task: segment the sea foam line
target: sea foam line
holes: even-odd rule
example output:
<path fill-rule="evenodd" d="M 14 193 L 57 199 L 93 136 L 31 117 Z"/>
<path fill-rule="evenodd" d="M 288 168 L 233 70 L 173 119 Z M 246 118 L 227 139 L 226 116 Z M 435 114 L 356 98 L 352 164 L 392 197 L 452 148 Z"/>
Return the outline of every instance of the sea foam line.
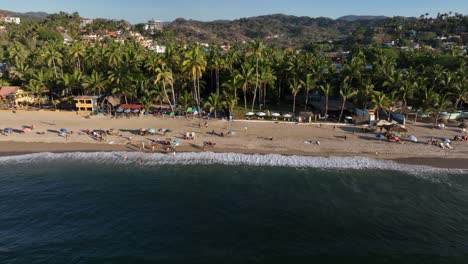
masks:
<path fill-rule="evenodd" d="M 388 160 L 375 159 L 366 157 L 320 157 L 298 156 L 287 156 L 275 154 L 262 155 L 258 154 L 220 153 L 204 152 L 194 153 L 196 152 L 177 153 L 175 157 L 171 154 L 151 153 L 129 152 L 81 152 L 59 153 L 40 153 L 0 157 L 0 165 L 34 163 L 57 161 L 77 161 L 98 163 L 105 164 L 133 164 L 136 162 L 141 165 L 212 165 L 216 164 L 232 166 L 237 166 L 241 165 L 254 166 L 282 167 L 301 168 L 338 169 L 373 169 L 410 172 L 457 173 L 467 173 L 468 170 L 436 168 L 428 166 L 403 164 Z"/>

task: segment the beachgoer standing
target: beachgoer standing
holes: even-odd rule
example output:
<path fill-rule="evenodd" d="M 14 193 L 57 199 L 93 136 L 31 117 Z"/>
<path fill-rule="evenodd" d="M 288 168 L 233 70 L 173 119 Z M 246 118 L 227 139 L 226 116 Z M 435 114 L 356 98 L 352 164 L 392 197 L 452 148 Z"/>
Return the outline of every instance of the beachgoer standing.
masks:
<path fill-rule="evenodd" d="M 140 150 L 144 150 L 145 148 L 145 143 L 143 140 L 141 143 L 141 146 Z"/>

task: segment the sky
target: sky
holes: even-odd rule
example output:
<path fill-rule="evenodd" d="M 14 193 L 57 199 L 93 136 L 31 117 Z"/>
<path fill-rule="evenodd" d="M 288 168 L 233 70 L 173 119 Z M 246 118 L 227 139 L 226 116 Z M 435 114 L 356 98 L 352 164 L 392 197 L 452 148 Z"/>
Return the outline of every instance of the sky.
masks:
<path fill-rule="evenodd" d="M 0 0 L 0 9 L 20 12 L 39 11 L 50 13 L 61 11 L 71 12 L 78 11 L 82 17 L 91 18 L 103 18 L 124 19 L 132 23 L 141 23 L 153 18 L 163 21 L 171 21 L 177 18 L 182 18 L 206 21 L 225 19 L 233 20 L 238 18 L 279 13 L 291 15 L 317 17 L 321 16 L 335 18 L 346 15 L 418 16 L 425 13 L 430 13 L 433 17 L 439 12 L 443 13 L 451 11 L 468 15 L 468 0 L 232 0 L 228 1 L 222 0 L 92 0 Z"/>

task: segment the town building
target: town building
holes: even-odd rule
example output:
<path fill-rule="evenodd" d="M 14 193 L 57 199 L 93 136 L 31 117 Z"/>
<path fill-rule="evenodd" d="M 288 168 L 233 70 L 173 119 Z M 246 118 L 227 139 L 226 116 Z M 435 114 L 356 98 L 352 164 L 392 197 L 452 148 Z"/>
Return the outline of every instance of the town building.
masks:
<path fill-rule="evenodd" d="M 0 21 L 7 23 L 21 24 L 19 23 L 21 23 L 21 19 L 18 17 L 13 17 L 8 16 L 1 18 Z"/>
<path fill-rule="evenodd" d="M 80 23 L 80 27 L 83 28 L 87 26 L 88 25 L 92 24 L 95 21 L 92 19 L 81 19 Z"/>
<path fill-rule="evenodd" d="M 149 20 L 147 24 L 145 26 L 145 30 L 150 34 L 155 34 L 155 33 L 163 30 L 163 23 L 161 21 L 152 19 L 154 20 Z"/>

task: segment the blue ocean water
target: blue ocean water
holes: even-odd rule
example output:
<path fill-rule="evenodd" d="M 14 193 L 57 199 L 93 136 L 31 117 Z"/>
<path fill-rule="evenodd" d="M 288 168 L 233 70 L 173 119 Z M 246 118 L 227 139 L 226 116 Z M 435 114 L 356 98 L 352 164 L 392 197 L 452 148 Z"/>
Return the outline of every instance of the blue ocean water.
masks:
<path fill-rule="evenodd" d="M 328 159 L 272 156 L 228 156 L 221 154 L 202 156 L 186 154 L 174 157 L 160 155 L 113 153 L 43 154 L 0 158 L 0 263 L 468 263 L 468 172 L 440 170 L 361 159 L 332 158 Z"/>

